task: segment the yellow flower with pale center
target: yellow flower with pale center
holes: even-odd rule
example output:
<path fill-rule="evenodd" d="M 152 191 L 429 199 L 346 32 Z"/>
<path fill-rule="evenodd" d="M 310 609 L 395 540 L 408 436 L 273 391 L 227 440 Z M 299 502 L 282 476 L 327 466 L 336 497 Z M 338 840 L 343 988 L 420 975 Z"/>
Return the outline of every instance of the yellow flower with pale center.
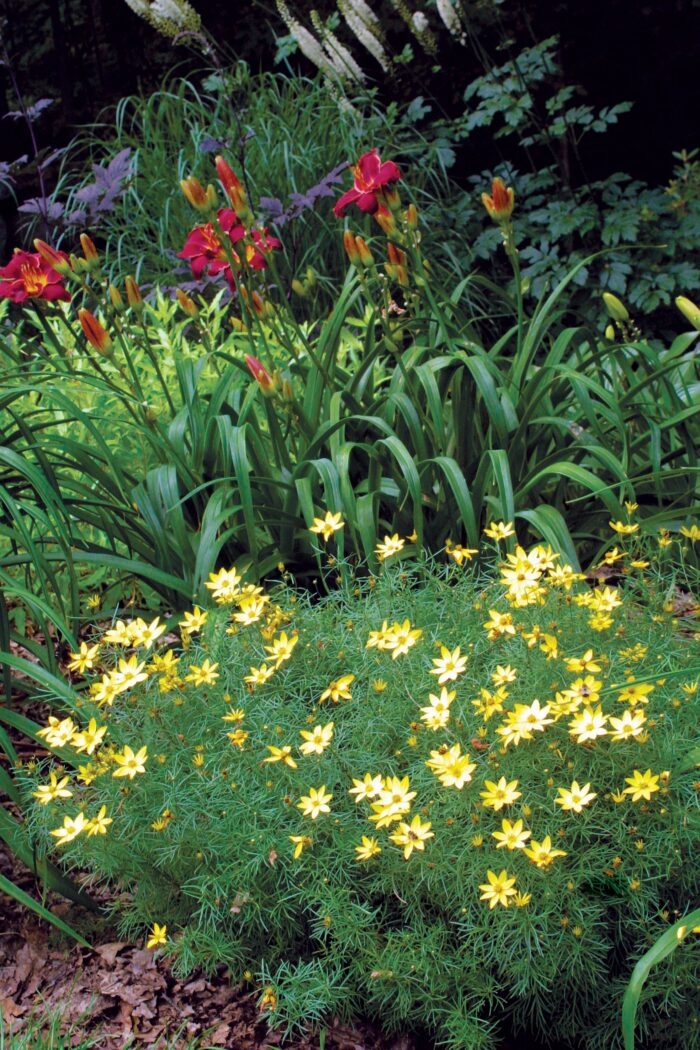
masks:
<path fill-rule="evenodd" d="M 378 560 L 383 561 L 402 550 L 405 545 L 405 540 L 396 533 L 391 536 L 387 534 L 381 542 L 376 546 L 375 551 Z"/>
<path fill-rule="evenodd" d="M 618 702 L 626 703 L 633 707 L 639 704 L 647 704 L 649 701 L 649 696 L 654 690 L 654 685 L 650 683 L 637 683 L 631 682 L 619 691 L 617 698 Z"/>
<path fill-rule="evenodd" d="M 446 554 L 453 559 L 459 567 L 466 561 L 470 561 L 473 557 L 479 553 L 478 549 L 472 549 L 459 545 L 446 545 Z"/>
<path fill-rule="evenodd" d="M 383 777 L 379 775 L 374 776 L 367 772 L 362 779 L 353 778 L 353 788 L 349 789 L 349 794 L 355 796 L 355 802 L 358 803 L 366 799 L 376 798 L 383 789 L 384 785 Z"/>
<path fill-rule="evenodd" d="M 368 861 L 381 852 L 381 848 L 378 842 L 375 838 L 362 835 L 361 845 L 354 847 L 356 855 L 356 859 L 361 862 Z"/>
<path fill-rule="evenodd" d="M 559 798 L 555 799 L 555 803 L 561 807 L 562 811 L 571 811 L 575 813 L 581 813 L 584 807 L 589 804 L 598 795 L 590 791 L 590 783 L 586 783 L 582 788 L 575 779 L 569 788 L 558 787 Z"/>
<path fill-rule="evenodd" d="M 594 740 L 601 735 L 607 735 L 606 723 L 607 719 L 599 705 L 595 710 L 587 706 L 569 722 L 569 732 L 571 736 L 576 738 L 577 743 L 582 744 Z"/>
<path fill-rule="evenodd" d="M 659 783 L 660 775 L 653 775 L 649 768 L 644 774 L 638 770 L 634 770 L 632 776 L 625 779 L 625 783 L 630 786 L 624 789 L 624 794 L 630 794 L 632 802 L 636 802 L 641 799 L 650 800 L 652 794 L 660 790 Z"/>
<path fill-rule="evenodd" d="M 545 633 L 542 636 L 542 643 L 539 648 L 546 656 L 547 660 L 557 659 L 558 655 L 558 641 L 557 637 L 551 634 Z"/>
<path fill-rule="evenodd" d="M 683 525 L 680 529 L 680 533 L 693 542 L 698 542 L 700 539 L 700 527 L 694 523 L 689 527 Z"/>
<path fill-rule="evenodd" d="M 111 680 L 116 685 L 117 691 L 120 694 L 131 689 L 136 685 L 144 681 L 148 678 L 148 673 L 144 670 L 145 666 L 145 661 L 139 662 L 136 655 L 132 655 L 129 659 L 120 658 L 118 662 L 118 668 L 111 672 Z"/>
<path fill-rule="evenodd" d="M 498 874 L 490 870 L 487 871 L 487 883 L 478 885 L 481 892 L 480 899 L 489 903 L 489 908 L 493 909 L 498 903 L 507 908 L 510 904 L 510 898 L 515 896 L 517 891 L 515 890 L 516 876 L 510 877 L 505 869 Z"/>
<path fill-rule="evenodd" d="M 256 686 L 264 684 L 274 673 L 276 669 L 272 666 L 268 667 L 264 662 L 260 667 L 250 667 L 250 673 L 244 677 L 244 681 L 252 688 Z"/>
<path fill-rule="evenodd" d="M 515 682 L 517 675 L 517 670 L 508 665 L 503 666 L 497 665 L 496 670 L 491 675 L 493 683 L 497 686 L 502 686 L 509 683 Z"/>
<path fill-rule="evenodd" d="M 146 943 L 146 948 L 150 950 L 166 943 L 167 930 L 167 926 L 154 923 Z"/>
<path fill-rule="evenodd" d="M 422 822 L 419 815 L 415 815 L 410 824 L 401 822 L 396 830 L 388 838 L 397 845 L 403 847 L 404 859 L 408 860 L 414 850 L 424 851 L 426 840 L 435 835 L 431 830 L 432 825 L 430 821 Z"/>
<path fill-rule="evenodd" d="M 398 820 L 410 810 L 411 800 L 416 797 L 416 792 L 409 790 L 410 786 L 408 776 L 400 778 L 393 776 L 384 779 L 382 788 L 377 797 L 377 801 L 371 803 L 372 813 L 368 819 L 376 824 L 377 828 L 385 827 Z"/>
<path fill-rule="evenodd" d="M 145 764 L 147 760 L 147 747 L 143 746 L 136 754 L 130 746 L 125 746 L 122 753 L 115 753 L 112 758 L 119 768 L 113 771 L 112 777 L 128 777 L 132 780 L 136 774 L 145 773 Z"/>
<path fill-rule="evenodd" d="M 442 686 L 445 682 L 454 681 L 466 670 L 468 656 L 461 656 L 461 651 L 459 646 L 451 652 L 446 646 L 441 646 L 441 657 L 431 660 L 434 666 L 430 671 L 431 674 L 438 675 L 438 684 Z"/>
<path fill-rule="evenodd" d="M 413 628 L 409 620 L 405 619 L 402 624 L 395 621 L 386 637 L 384 647 L 392 652 L 392 659 L 396 659 L 401 655 L 406 655 L 422 635 L 422 629 Z"/>
<path fill-rule="evenodd" d="M 333 736 L 334 724 L 332 721 L 324 726 L 316 725 L 312 731 L 301 730 L 300 733 L 305 742 L 299 746 L 299 750 L 306 756 L 314 754 L 321 755 L 330 744 Z"/>
<path fill-rule="evenodd" d="M 40 804 L 45 805 L 57 798 L 67 798 L 72 797 L 72 792 L 67 787 L 69 780 L 68 776 L 63 777 L 59 781 L 55 772 L 51 772 L 49 778 L 49 783 L 42 785 L 38 785 L 36 791 L 32 793 Z"/>
<path fill-rule="evenodd" d="M 89 837 L 97 835 L 105 835 L 107 831 L 107 827 L 113 822 L 112 818 L 106 816 L 106 806 L 102 805 L 97 815 L 87 822 L 85 829 Z"/>
<path fill-rule="evenodd" d="M 267 745 L 267 749 L 271 755 L 263 759 L 263 764 L 280 762 L 292 769 L 298 768 L 297 764 L 291 755 L 292 748 L 288 745 L 277 747 L 273 745 Z"/>
<path fill-rule="evenodd" d="M 461 747 L 459 741 L 450 748 L 445 750 L 431 750 L 431 757 L 425 764 L 431 769 L 445 787 L 454 787 L 460 790 L 471 781 L 473 772 L 476 768 L 476 763 L 472 763 L 468 754 L 461 755 Z"/>
<path fill-rule="evenodd" d="M 600 673 L 601 669 L 601 664 L 598 658 L 594 656 L 593 650 L 589 648 L 585 651 L 581 657 L 568 657 L 564 659 L 564 663 L 568 671 L 576 674 L 583 675 Z"/>
<path fill-rule="evenodd" d="M 95 719 L 90 719 L 87 729 L 83 731 L 75 733 L 71 740 L 71 746 L 80 753 L 93 754 L 97 747 L 99 747 L 107 731 L 107 726 L 98 727 Z"/>
<path fill-rule="evenodd" d="M 505 777 L 501 777 L 498 783 L 487 780 L 484 783 L 486 790 L 481 792 L 480 796 L 483 800 L 483 806 L 492 808 L 497 811 L 517 800 L 521 796 L 521 792 L 517 790 L 518 780 L 507 782 Z"/>
<path fill-rule="evenodd" d="M 427 726 L 435 731 L 446 726 L 449 720 L 450 714 L 450 706 L 456 696 L 456 690 L 449 691 L 443 686 L 439 697 L 434 694 L 429 694 L 430 705 L 421 708 L 421 718 Z"/>
<path fill-rule="evenodd" d="M 232 732 L 226 734 L 229 739 L 231 740 L 232 746 L 242 749 L 245 742 L 248 739 L 249 733 L 239 728 Z"/>
<path fill-rule="evenodd" d="M 50 831 L 51 836 L 56 837 L 58 845 L 63 845 L 73 840 L 82 832 L 86 830 L 88 823 L 83 812 L 79 812 L 74 819 L 68 816 L 64 816 L 63 825 L 56 829 Z"/>
<path fill-rule="evenodd" d="M 490 619 L 482 625 L 488 631 L 488 635 L 489 640 L 495 640 L 503 635 L 515 635 L 516 630 L 513 624 L 511 613 L 500 613 L 494 609 L 489 609 L 489 613 Z"/>
<path fill-rule="evenodd" d="M 318 789 L 310 788 L 308 796 L 301 796 L 300 800 L 297 804 L 297 808 L 301 810 L 304 816 L 307 816 L 314 820 L 321 814 L 330 812 L 330 808 L 329 803 L 333 798 L 332 794 L 326 792 L 325 784 Z"/>
<path fill-rule="evenodd" d="M 615 732 L 610 734 L 613 741 L 620 741 L 632 738 L 637 737 L 642 733 L 646 718 L 643 712 L 632 709 L 624 712 L 621 718 L 610 717 L 609 721 Z"/>
<path fill-rule="evenodd" d="M 335 532 L 340 530 L 345 526 L 340 512 L 334 513 L 327 511 L 324 518 L 315 517 L 309 531 L 316 534 L 321 534 L 326 543 Z"/>
<path fill-rule="evenodd" d="M 515 530 L 512 522 L 493 522 L 483 529 L 484 535 L 496 541 L 503 540 L 515 534 Z"/>
<path fill-rule="evenodd" d="M 507 819 L 502 819 L 501 831 L 492 832 L 492 836 L 497 840 L 497 848 L 506 848 L 510 850 L 515 850 L 524 849 L 527 841 L 531 836 L 531 832 L 524 829 L 523 821 L 520 819 L 512 823 Z"/>
<path fill-rule="evenodd" d="M 222 568 L 216 573 L 210 573 L 208 579 L 205 583 L 205 587 L 210 590 L 214 599 L 217 604 L 229 604 L 235 601 L 240 592 L 241 577 L 235 568 L 227 569 Z"/>
<path fill-rule="evenodd" d="M 288 637 L 286 632 L 282 631 L 278 638 L 273 639 L 272 644 L 264 647 L 266 651 L 274 662 L 277 669 L 282 664 L 290 659 L 299 639 L 299 635 L 295 633 Z"/>
<path fill-rule="evenodd" d="M 71 741 L 80 728 L 75 724 L 71 718 L 67 718 L 60 720 L 53 716 L 49 716 L 48 722 L 47 726 L 37 731 L 37 736 L 42 737 L 52 747 L 63 747 Z"/>

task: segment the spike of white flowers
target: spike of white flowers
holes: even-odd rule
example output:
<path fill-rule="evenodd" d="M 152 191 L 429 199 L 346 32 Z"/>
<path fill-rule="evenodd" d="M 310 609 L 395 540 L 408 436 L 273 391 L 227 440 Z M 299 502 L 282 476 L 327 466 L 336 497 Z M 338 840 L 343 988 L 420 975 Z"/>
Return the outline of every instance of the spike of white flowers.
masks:
<path fill-rule="evenodd" d="M 318 34 L 324 48 L 330 59 L 342 77 L 359 82 L 364 82 L 366 78 L 363 71 L 350 52 L 323 22 L 315 9 L 311 14 L 312 25 Z"/>
<path fill-rule="evenodd" d="M 338 0 L 338 7 L 347 25 L 361 44 L 375 59 L 386 73 L 389 68 L 390 60 L 379 38 L 373 31 L 374 25 L 380 30 L 379 24 L 373 14 L 361 0 Z M 370 18 L 366 19 L 364 9 L 368 10 Z"/>
<path fill-rule="evenodd" d="M 338 76 L 339 71 L 324 50 L 321 44 L 312 33 L 298 22 L 293 16 L 284 0 L 276 0 L 276 6 L 290 33 L 296 41 L 303 55 L 327 75 Z"/>
<path fill-rule="evenodd" d="M 452 36 L 459 40 L 461 44 L 466 42 L 466 37 L 463 30 L 459 12 L 459 10 L 453 5 L 452 0 L 436 0 L 437 11 L 444 24 Z"/>

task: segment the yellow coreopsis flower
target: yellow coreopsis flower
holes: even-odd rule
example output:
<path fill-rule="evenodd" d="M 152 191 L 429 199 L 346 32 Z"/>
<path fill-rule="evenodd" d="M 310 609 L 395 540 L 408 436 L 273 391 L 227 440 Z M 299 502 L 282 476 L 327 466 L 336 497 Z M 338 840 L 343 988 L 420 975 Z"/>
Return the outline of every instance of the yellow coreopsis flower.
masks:
<path fill-rule="evenodd" d="M 239 728 L 232 732 L 226 734 L 229 739 L 231 740 L 232 746 L 237 747 L 242 750 L 246 740 L 248 739 L 249 733 Z"/>
<path fill-rule="evenodd" d="M 277 669 L 282 664 L 290 659 L 299 639 L 299 635 L 295 633 L 288 637 L 286 632 L 281 632 L 278 638 L 273 639 L 272 644 L 264 647 L 266 651 L 274 662 Z"/>
<path fill-rule="evenodd" d="M 146 948 L 150 950 L 166 943 L 167 930 L 167 926 L 154 923 L 146 943 Z"/>
<path fill-rule="evenodd" d="M 491 640 L 495 640 L 503 635 L 515 635 L 516 630 L 512 620 L 512 613 L 501 613 L 494 609 L 489 609 L 489 613 L 490 619 L 482 625 L 488 632 L 487 637 Z"/>
<path fill-rule="evenodd" d="M 496 670 L 490 675 L 493 682 L 497 687 L 505 685 L 516 681 L 517 676 L 517 670 L 508 665 L 505 666 L 497 665 Z"/>
<path fill-rule="evenodd" d="M 62 827 L 50 831 L 50 834 L 57 839 L 57 844 L 62 845 L 71 841 L 86 829 L 88 822 L 85 817 L 83 812 L 79 812 L 74 819 L 68 816 L 64 816 Z"/>
<path fill-rule="evenodd" d="M 106 806 L 102 805 L 97 815 L 87 822 L 85 829 L 89 837 L 97 835 L 105 835 L 107 831 L 107 827 L 113 822 L 112 818 L 106 816 Z"/>
<path fill-rule="evenodd" d="M 220 676 L 217 670 L 219 663 L 213 663 L 206 658 L 201 665 L 191 665 L 189 671 L 185 679 L 186 682 L 191 682 L 197 686 L 214 684 Z"/>
<path fill-rule="evenodd" d="M 461 744 L 457 743 L 445 751 L 435 750 L 431 751 L 431 758 L 425 763 L 435 774 L 445 787 L 454 787 L 460 790 L 471 781 L 473 772 L 476 768 L 476 763 L 471 762 L 468 754 L 461 755 Z"/>
<path fill-rule="evenodd" d="M 136 754 L 130 746 L 125 746 L 122 753 L 115 753 L 113 757 L 114 761 L 119 767 L 111 773 L 113 777 L 128 777 L 132 780 L 136 774 L 145 773 L 145 764 L 147 760 L 147 747 L 143 746 Z"/>
<path fill-rule="evenodd" d="M 334 703 L 338 703 L 341 699 L 346 700 L 352 699 L 351 692 L 349 687 L 356 677 L 352 674 L 348 674 L 340 677 L 339 679 L 332 681 L 326 689 L 322 693 L 318 702 L 320 705 L 330 699 Z"/>
<path fill-rule="evenodd" d="M 208 579 L 205 583 L 205 587 L 210 590 L 214 599 L 217 604 L 229 604 L 235 601 L 240 592 L 241 577 L 235 568 L 227 569 L 222 568 L 216 573 L 210 573 Z"/>
<path fill-rule="evenodd" d="M 646 718 L 643 712 L 632 709 L 624 712 L 621 718 L 610 717 L 609 721 L 615 732 L 610 734 L 613 741 L 620 741 L 632 738 L 637 737 L 642 733 Z"/>
<path fill-rule="evenodd" d="M 689 527 L 683 525 L 680 529 L 680 533 L 687 538 L 694 542 L 700 541 L 700 527 L 694 523 Z"/>
<path fill-rule="evenodd" d="M 327 542 L 335 532 L 340 530 L 345 526 L 340 512 L 334 513 L 327 511 L 324 518 L 315 517 L 309 531 L 322 535 L 323 539 Z"/>
<path fill-rule="evenodd" d="M 660 775 L 652 775 L 650 768 L 644 774 L 638 770 L 634 770 L 631 777 L 624 779 L 629 786 L 623 790 L 625 794 L 630 794 L 632 802 L 636 802 L 641 799 L 650 800 L 652 794 L 660 790 L 659 783 Z"/>
<path fill-rule="evenodd" d="M 384 785 L 383 777 L 379 775 L 374 776 L 367 772 L 362 780 L 353 777 L 353 788 L 349 789 L 349 794 L 355 796 L 355 802 L 358 803 L 366 799 L 372 799 L 378 796 L 383 789 Z"/>
<path fill-rule="evenodd" d="M 510 898 L 516 895 L 515 885 L 516 877 L 509 877 L 505 869 L 498 874 L 490 870 L 487 871 L 488 883 L 478 885 L 481 891 L 480 900 L 488 901 L 490 910 L 500 903 L 503 907 L 508 907 L 510 903 Z"/>
<path fill-rule="evenodd" d="M 128 629 L 132 645 L 149 649 L 159 637 L 165 633 L 166 629 L 166 625 L 160 623 L 160 618 L 156 617 L 149 625 L 142 618 L 138 618 L 128 625 Z"/>
<path fill-rule="evenodd" d="M 523 821 L 520 819 L 512 823 L 507 819 L 502 819 L 501 831 L 492 832 L 492 836 L 497 840 L 497 848 L 506 848 L 510 850 L 515 850 L 524 849 L 527 841 L 531 836 L 531 832 L 524 829 Z"/>
<path fill-rule="evenodd" d="M 361 862 L 368 861 L 381 852 L 381 848 L 375 838 L 362 835 L 361 845 L 354 847 L 356 855 L 356 859 Z"/>
<path fill-rule="evenodd" d="M 293 853 L 294 859 L 298 859 L 301 855 L 304 849 L 312 845 L 312 840 L 309 836 L 303 835 L 290 835 L 289 840 L 295 844 L 294 855 Z"/>
<path fill-rule="evenodd" d="M 55 772 L 51 772 L 49 778 L 49 783 L 42 785 L 38 785 L 36 791 L 32 793 L 40 804 L 45 805 L 57 798 L 67 798 L 72 797 L 72 792 L 66 786 L 69 782 L 69 777 L 65 776 L 59 780 Z"/>
<path fill-rule="evenodd" d="M 455 562 L 459 567 L 466 561 L 470 561 L 473 557 L 479 553 L 478 549 L 473 549 L 467 548 L 461 545 L 450 545 L 446 547 L 446 552 Z"/>
<path fill-rule="evenodd" d="M 288 745 L 277 747 L 272 745 L 267 745 L 267 749 L 271 754 L 263 760 L 263 764 L 280 762 L 292 769 L 298 768 L 296 762 L 291 756 L 292 747 Z"/>
<path fill-rule="evenodd" d="M 179 622 L 178 626 L 180 626 L 182 634 L 189 638 L 194 634 L 199 632 L 206 623 L 208 618 L 208 612 L 200 609 L 196 604 L 192 611 L 185 612 L 183 620 Z"/>
<path fill-rule="evenodd" d="M 71 746 L 80 753 L 93 754 L 97 747 L 99 747 L 107 731 L 107 726 L 98 727 L 95 719 L 90 719 L 87 730 L 75 733 L 71 740 Z"/>
<path fill-rule="evenodd" d="M 46 740 L 51 747 L 62 747 L 69 743 L 78 731 L 79 727 L 75 724 L 71 718 L 67 718 L 60 720 L 53 716 L 49 716 L 48 725 L 37 732 L 37 736 L 41 737 Z"/>
<path fill-rule="evenodd" d="M 493 522 L 483 529 L 484 535 L 496 541 L 501 541 L 515 534 L 515 530 L 512 522 Z"/>
<path fill-rule="evenodd" d="M 484 721 L 488 721 L 494 713 L 503 712 L 503 705 L 507 699 L 509 694 L 504 687 L 500 687 L 493 692 L 483 688 L 480 691 L 480 698 L 470 702 L 475 706 L 477 713 L 481 715 Z"/>
<path fill-rule="evenodd" d="M 385 778 L 382 788 L 377 797 L 377 801 L 371 803 L 372 813 L 368 819 L 376 823 L 377 828 L 385 827 L 398 820 L 410 810 L 411 801 L 417 793 L 409 790 L 410 785 L 408 775 L 400 779 L 396 776 Z"/>
<path fill-rule="evenodd" d="M 105 644 L 127 646 L 131 645 L 132 639 L 129 627 L 123 620 L 118 620 L 115 624 L 103 634 L 102 639 Z"/>
<path fill-rule="evenodd" d="M 559 796 L 554 802 L 561 807 L 562 811 L 571 811 L 575 813 L 581 813 L 584 807 L 588 805 L 598 795 L 590 791 L 590 783 L 586 783 L 582 788 L 575 779 L 569 788 L 557 788 Z"/>
<path fill-rule="evenodd" d="M 594 656 L 593 650 L 588 648 L 581 657 L 570 657 L 563 659 L 567 670 L 575 674 L 589 675 L 600 673 L 601 669 L 601 664 L 599 659 Z"/>
<path fill-rule="evenodd" d="M 311 731 L 301 730 L 300 733 L 305 742 L 299 746 L 299 750 L 306 756 L 314 754 L 321 755 L 330 744 L 333 736 L 334 724 L 332 721 L 324 726 L 318 725 Z"/>
<path fill-rule="evenodd" d="M 449 720 L 450 712 L 450 706 L 456 696 L 456 690 L 449 691 L 443 686 L 439 697 L 434 694 L 429 694 L 430 705 L 421 708 L 421 718 L 427 726 L 435 731 L 446 726 Z"/>
<path fill-rule="evenodd" d="M 438 675 L 438 684 L 442 685 L 447 682 L 456 680 L 465 671 L 468 659 L 468 656 L 461 656 L 461 651 L 459 646 L 452 653 L 446 646 L 441 646 L 441 657 L 431 660 L 434 666 L 430 671 L 431 674 Z"/>
<path fill-rule="evenodd" d="M 492 808 L 497 811 L 517 800 L 521 796 L 521 792 L 516 790 L 518 785 L 518 780 L 507 782 L 505 777 L 501 777 L 498 783 L 487 780 L 484 783 L 486 790 L 480 793 L 484 806 Z"/>
<path fill-rule="evenodd" d="M 422 635 L 422 629 L 412 627 L 409 620 L 405 619 L 400 625 L 397 621 L 392 626 L 385 640 L 384 648 L 392 651 L 392 659 L 396 659 L 401 655 L 406 655 Z"/>
<path fill-rule="evenodd" d="M 432 825 L 430 821 L 422 822 L 419 815 L 415 815 L 410 824 L 402 821 L 396 830 L 388 838 L 397 845 L 403 847 L 404 859 L 408 860 L 414 850 L 424 851 L 426 840 L 435 835 L 431 830 Z"/>
<path fill-rule="evenodd" d="M 383 561 L 402 550 L 405 545 L 405 540 L 396 533 L 390 536 L 385 534 L 384 540 L 376 546 L 375 551 L 378 560 Z"/>
<path fill-rule="evenodd" d="M 534 840 L 531 841 L 531 847 L 524 847 L 524 852 L 538 868 L 545 869 L 550 866 L 556 857 L 562 857 L 567 855 L 565 851 L 552 848 L 551 838 L 547 834 L 540 843 Z"/>
<path fill-rule="evenodd" d="M 308 796 L 301 796 L 300 800 L 297 804 L 297 808 L 301 810 L 304 816 L 307 816 L 314 820 L 321 814 L 330 812 L 330 807 L 328 804 L 333 798 L 332 794 L 326 792 L 325 784 L 318 789 L 310 788 Z"/>
<path fill-rule="evenodd" d="M 581 744 L 595 740 L 598 736 L 607 735 L 606 723 L 608 718 L 602 712 L 601 706 L 594 709 L 587 707 L 569 722 L 569 732 L 571 736 L 576 738 L 577 743 Z"/>
<path fill-rule="evenodd" d="M 619 692 L 617 698 L 618 702 L 626 703 L 633 707 L 639 704 L 648 704 L 650 694 L 654 691 L 654 685 L 650 683 L 634 683 L 630 682 L 623 688 Z"/>
<path fill-rule="evenodd" d="M 630 535 L 636 533 L 640 528 L 639 523 L 624 523 L 618 520 L 616 521 L 610 521 L 609 525 L 614 531 L 620 535 Z"/>
<path fill-rule="evenodd" d="M 275 672 L 275 668 L 271 666 L 269 667 L 264 663 L 259 667 L 251 667 L 249 675 L 245 676 L 244 680 L 251 688 L 265 683 Z"/>
<path fill-rule="evenodd" d="M 136 655 L 132 655 L 129 659 L 120 658 L 118 662 L 118 668 L 111 672 L 111 679 L 114 685 L 116 685 L 118 693 L 122 693 L 131 689 L 136 685 L 144 681 L 148 678 L 148 673 L 144 670 L 145 666 L 145 661 L 139 662 Z"/>
<path fill-rule="evenodd" d="M 88 646 L 86 642 L 81 642 L 78 652 L 69 652 L 70 659 L 67 665 L 68 670 L 82 674 L 87 670 L 92 670 L 99 653 L 99 645 Z"/>

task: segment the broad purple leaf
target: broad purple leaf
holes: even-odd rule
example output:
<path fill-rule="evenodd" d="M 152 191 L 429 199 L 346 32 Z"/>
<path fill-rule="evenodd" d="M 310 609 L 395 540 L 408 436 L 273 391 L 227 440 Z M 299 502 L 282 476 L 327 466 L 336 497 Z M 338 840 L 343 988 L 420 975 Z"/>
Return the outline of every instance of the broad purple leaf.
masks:
<path fill-rule="evenodd" d="M 27 214 L 38 215 L 51 221 L 57 221 L 62 217 L 64 210 L 63 206 L 60 202 L 40 197 L 29 199 L 19 206 L 18 211 Z"/>

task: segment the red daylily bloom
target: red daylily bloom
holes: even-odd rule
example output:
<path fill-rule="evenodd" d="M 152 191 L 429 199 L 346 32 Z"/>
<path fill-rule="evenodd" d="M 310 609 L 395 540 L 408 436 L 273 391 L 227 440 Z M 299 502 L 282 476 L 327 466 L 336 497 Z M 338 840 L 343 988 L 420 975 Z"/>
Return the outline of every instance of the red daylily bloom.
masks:
<path fill-rule="evenodd" d="M 218 236 L 212 223 L 197 227 L 190 233 L 184 247 L 177 257 L 190 260 L 193 275 L 197 280 L 207 273 L 211 276 L 224 272 L 229 285 L 233 288 L 233 278 L 230 271 L 230 265 Z M 266 252 L 281 247 L 281 243 L 277 238 L 269 236 L 265 227 L 261 230 L 254 228 L 251 233 L 252 241 L 245 245 L 245 257 L 248 264 L 252 269 L 264 269 L 267 265 L 264 258 Z M 245 238 L 248 232 L 239 221 L 235 211 L 231 209 L 221 209 L 218 213 L 218 220 L 223 230 L 228 236 L 233 246 Z M 233 252 L 235 262 L 240 264 L 239 250 Z"/>
<path fill-rule="evenodd" d="M 13 256 L 7 266 L 0 268 L 0 298 L 7 298 L 16 303 L 22 302 L 28 299 L 41 299 L 47 301 L 61 300 L 68 301 L 71 297 L 63 283 L 64 278 L 38 253 L 30 253 L 16 248 Z M 69 257 L 63 252 L 58 253 L 67 263 Z"/>
<path fill-rule="evenodd" d="M 376 148 L 360 157 L 355 166 L 351 168 L 354 178 L 354 186 L 341 197 L 334 206 L 334 214 L 338 217 L 342 217 L 346 208 L 351 204 L 356 204 L 362 212 L 374 214 L 384 196 L 384 189 L 401 178 L 398 166 L 392 161 L 382 162 Z"/>

